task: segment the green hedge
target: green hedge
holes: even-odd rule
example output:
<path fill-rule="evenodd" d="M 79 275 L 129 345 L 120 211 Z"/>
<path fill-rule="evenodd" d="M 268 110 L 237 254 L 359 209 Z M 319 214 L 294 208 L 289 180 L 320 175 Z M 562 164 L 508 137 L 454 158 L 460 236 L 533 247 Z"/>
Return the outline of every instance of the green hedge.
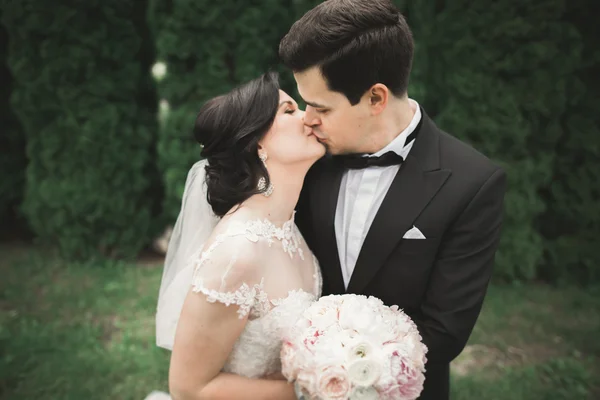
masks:
<path fill-rule="evenodd" d="M 148 240 L 152 200 L 148 195 L 151 179 L 148 175 L 152 146 L 155 141 L 151 114 L 137 103 L 145 89 L 143 64 L 140 59 L 141 39 L 134 21 L 140 3 L 132 0 L 89 0 L 85 2 L 20 0 L 9 2 L 2 17 L 9 34 L 9 52 L 8 63 L 15 80 L 11 103 L 27 135 L 27 153 L 29 160 L 24 208 L 29 223 L 40 240 L 57 245 L 65 256 L 71 258 L 87 258 L 95 255 L 128 256 L 135 255 Z"/>
<path fill-rule="evenodd" d="M 157 62 L 166 65 L 166 73 L 158 84 L 158 92 L 163 110 L 161 120 L 158 144 L 159 166 L 162 172 L 166 191 L 164 210 L 169 221 L 173 222 L 179 210 L 186 176 L 191 165 L 199 159 L 200 149 L 191 134 L 196 115 L 203 102 L 212 97 L 223 93 L 240 83 L 255 78 L 277 63 L 277 48 L 283 29 L 293 16 L 288 7 L 277 0 L 262 0 L 251 4 L 244 0 L 236 0 L 216 2 L 209 0 L 199 0 L 192 2 L 174 2 L 163 0 L 151 0 L 148 19 L 157 44 Z"/>
<path fill-rule="evenodd" d="M 546 238 L 546 261 L 541 277 L 554 282 L 576 282 L 584 284 L 592 284 L 600 282 L 600 253 L 597 248 L 600 235 L 600 188 L 598 174 L 600 170 L 600 119 L 597 114 L 600 103 L 600 51 L 597 44 L 600 33 L 597 16 L 600 12 L 600 3 L 583 0 L 575 0 L 568 3 L 566 19 L 576 26 L 582 38 L 583 49 L 581 49 L 582 59 L 575 74 L 569 77 L 573 82 L 573 88 L 567 95 L 568 113 L 562 121 L 562 134 L 554 150 L 556 155 L 553 170 L 552 182 L 544 190 L 544 196 L 549 208 L 539 221 L 540 230 Z"/>
<path fill-rule="evenodd" d="M 553 0 L 528 1 L 508 0 L 491 4 L 457 0 L 445 2 L 443 8 L 431 10 L 432 5 L 427 5 L 432 18 L 422 21 L 430 26 L 423 30 L 421 40 L 426 43 L 429 62 L 427 66 L 427 107 L 435 112 L 438 125 L 469 143 L 504 166 L 508 174 L 509 188 L 506 198 L 506 218 L 496 264 L 496 277 L 503 280 L 530 280 L 539 276 L 544 256 L 544 239 L 534 224 L 547 207 L 538 192 L 550 183 L 555 159 L 554 149 L 563 131 L 561 123 L 569 111 L 568 98 L 576 87 L 572 77 L 581 62 L 581 41 L 577 32 L 571 24 L 563 20 L 565 2 Z"/>
<path fill-rule="evenodd" d="M 554 282 L 570 277 L 579 280 L 598 280 L 599 259 L 593 245 L 600 232 L 600 217 L 595 206 L 600 197 L 594 179 L 598 158 L 596 110 L 598 87 L 598 61 L 592 50 L 598 31 L 591 0 L 577 0 L 568 4 L 563 0 L 505 0 L 491 4 L 457 0 L 441 2 L 394 1 L 404 11 L 415 35 L 416 49 L 409 95 L 418 100 L 441 127 L 469 143 L 505 167 L 509 181 L 504 229 L 497 258 L 496 278 L 506 281 L 524 281 L 544 278 Z M 295 0 L 290 6 L 264 0 L 249 6 L 240 0 L 220 4 L 201 0 L 191 3 L 154 0 L 148 19 L 156 36 L 158 59 L 167 65 L 166 77 L 159 83 L 160 98 L 170 111 L 163 114 L 159 143 L 159 162 L 166 188 L 165 210 L 170 222 L 176 217 L 187 169 L 199 157 L 199 149 L 190 134 L 196 112 L 203 101 L 259 74 L 276 62 L 277 43 L 297 18 L 321 1 L 315 0 Z M 297 93 L 290 72 L 279 69 L 283 74 L 283 88 L 296 97 Z"/>
<path fill-rule="evenodd" d="M 0 221 L 14 220 L 18 215 L 18 207 L 23 197 L 26 160 L 25 153 L 25 138 L 10 107 L 9 100 L 12 87 L 12 77 L 6 65 L 8 46 L 8 36 L 4 27 L 0 26 L 0 80 L 1 84 L 0 89 L 0 138 Z M 15 227 L 1 225 L 0 230 L 5 232 Z"/>
<path fill-rule="evenodd" d="M 430 24 L 430 20 L 434 18 L 435 12 L 435 2 L 412 2 L 405 0 L 395 0 L 394 2 L 401 11 L 407 20 L 413 34 L 414 44 L 414 52 L 413 61 L 408 90 L 409 97 L 415 100 L 424 107 L 430 117 L 434 117 L 437 111 L 433 108 L 436 104 L 428 100 L 431 97 L 435 99 L 435 96 L 428 96 L 428 89 L 433 87 L 429 83 L 429 66 L 431 61 L 435 62 L 436 56 L 429 53 L 428 40 L 431 36 L 431 31 L 434 27 Z"/>

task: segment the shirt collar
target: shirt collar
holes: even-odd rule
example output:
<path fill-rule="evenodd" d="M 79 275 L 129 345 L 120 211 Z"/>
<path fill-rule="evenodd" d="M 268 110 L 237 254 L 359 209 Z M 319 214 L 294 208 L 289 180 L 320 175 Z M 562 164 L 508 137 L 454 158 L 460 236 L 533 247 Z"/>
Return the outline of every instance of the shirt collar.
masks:
<path fill-rule="evenodd" d="M 406 151 L 405 149 L 407 145 L 410 145 L 410 143 L 405 143 L 407 138 L 415 129 L 418 125 L 421 119 L 422 115 L 419 104 L 414 100 L 409 98 L 409 102 L 411 106 L 415 111 L 412 119 L 408 126 L 398 135 L 392 140 L 389 144 L 379 151 L 370 156 L 380 156 L 390 151 L 402 156 L 406 156 Z"/>

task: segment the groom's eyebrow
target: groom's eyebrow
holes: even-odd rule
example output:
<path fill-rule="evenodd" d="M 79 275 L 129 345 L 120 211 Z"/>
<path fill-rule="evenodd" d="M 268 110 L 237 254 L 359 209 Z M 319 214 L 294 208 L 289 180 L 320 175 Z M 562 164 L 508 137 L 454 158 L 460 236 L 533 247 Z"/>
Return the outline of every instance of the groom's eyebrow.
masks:
<path fill-rule="evenodd" d="M 310 106 L 314 108 L 327 108 L 326 106 L 316 103 L 304 100 L 305 103 Z"/>

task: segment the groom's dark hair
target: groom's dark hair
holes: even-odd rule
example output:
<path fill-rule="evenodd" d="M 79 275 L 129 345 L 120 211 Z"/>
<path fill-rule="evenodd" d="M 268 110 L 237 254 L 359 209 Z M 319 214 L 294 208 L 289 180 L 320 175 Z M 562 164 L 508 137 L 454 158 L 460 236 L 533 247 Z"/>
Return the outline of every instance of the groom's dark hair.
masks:
<path fill-rule="evenodd" d="M 309 11 L 291 27 L 288 33 L 280 42 L 279 55 L 284 64 L 294 72 L 301 72 L 318 65 L 330 90 L 344 94 L 353 105 L 359 102 L 363 94 L 373 85 L 377 83 L 385 84 L 397 97 L 406 94 L 412 64 L 414 45 L 411 31 L 404 17 L 390 0 L 327 0 Z"/>

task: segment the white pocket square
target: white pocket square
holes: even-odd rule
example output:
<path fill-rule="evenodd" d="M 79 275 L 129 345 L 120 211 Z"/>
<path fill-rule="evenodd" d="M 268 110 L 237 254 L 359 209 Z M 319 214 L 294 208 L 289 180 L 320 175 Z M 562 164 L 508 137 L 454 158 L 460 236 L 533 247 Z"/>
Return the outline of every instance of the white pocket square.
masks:
<path fill-rule="evenodd" d="M 426 238 L 420 230 L 415 226 L 414 226 L 404 234 L 403 238 L 406 239 L 426 239 Z"/>

